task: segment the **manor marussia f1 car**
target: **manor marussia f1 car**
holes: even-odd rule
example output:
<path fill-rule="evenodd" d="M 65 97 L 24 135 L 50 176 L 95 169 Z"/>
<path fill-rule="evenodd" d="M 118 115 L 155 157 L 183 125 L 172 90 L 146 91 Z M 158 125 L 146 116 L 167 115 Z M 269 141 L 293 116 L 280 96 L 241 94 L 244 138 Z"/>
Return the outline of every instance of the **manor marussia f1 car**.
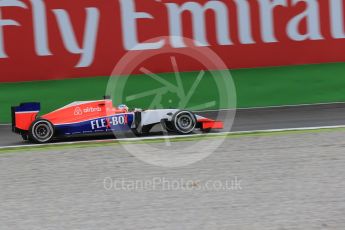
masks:
<path fill-rule="evenodd" d="M 38 116 L 40 109 L 40 103 L 22 103 L 20 106 L 12 107 L 12 131 L 19 134 L 26 140 L 36 143 L 46 143 L 56 139 L 77 136 L 104 135 L 108 133 L 117 132 L 133 131 L 136 135 L 140 135 L 144 133 L 149 133 L 153 126 L 160 123 L 166 131 L 178 134 L 191 134 L 196 128 L 205 131 L 212 129 L 223 129 L 223 122 L 210 119 L 197 115 L 189 111 L 174 109 L 142 110 L 138 109 L 131 111 L 124 104 L 114 108 L 111 99 L 103 99 L 105 100 L 76 102 L 70 104 L 45 115 Z"/>

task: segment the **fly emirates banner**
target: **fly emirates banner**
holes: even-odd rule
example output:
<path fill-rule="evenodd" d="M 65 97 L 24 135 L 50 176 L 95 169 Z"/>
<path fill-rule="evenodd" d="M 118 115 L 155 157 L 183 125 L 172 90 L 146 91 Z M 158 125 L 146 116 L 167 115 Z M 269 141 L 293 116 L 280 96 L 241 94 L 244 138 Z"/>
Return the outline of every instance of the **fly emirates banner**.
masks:
<path fill-rule="evenodd" d="M 148 53 L 155 52 L 176 51 L 184 49 L 212 49 L 224 62 L 229 69 L 321 63 L 328 62 L 345 62 L 345 56 L 345 5 L 343 0 L 161 0 L 14 0 L 0 0 L 0 82 L 13 82 L 99 76 L 109 76 L 114 67 L 127 52 Z M 169 58 L 151 57 L 145 64 L 147 68 L 156 73 L 169 72 L 171 64 Z M 184 55 L 177 58 L 181 72 L 203 69 L 203 66 L 197 61 L 183 61 Z"/>

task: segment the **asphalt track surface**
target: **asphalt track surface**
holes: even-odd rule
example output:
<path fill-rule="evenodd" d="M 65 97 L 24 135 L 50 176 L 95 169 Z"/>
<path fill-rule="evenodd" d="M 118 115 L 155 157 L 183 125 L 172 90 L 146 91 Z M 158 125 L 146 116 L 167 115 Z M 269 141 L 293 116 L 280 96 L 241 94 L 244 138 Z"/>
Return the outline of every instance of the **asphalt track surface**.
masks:
<path fill-rule="evenodd" d="M 64 229 L 101 230 L 157 230 L 200 230 L 341 230 L 345 230 L 345 157 L 344 152 L 345 144 L 344 131 L 325 131 L 314 133 L 301 133 L 261 136 L 243 136 L 235 138 L 226 138 L 220 147 L 207 158 L 188 166 L 175 168 L 158 167 L 139 160 L 120 145 L 95 147 L 13 152 L 0 154 L 0 230 L 59 230 Z M 169 155 L 170 151 L 164 151 L 165 143 L 153 143 L 139 146 L 143 153 L 148 152 L 156 156 Z M 212 140 L 198 141 L 195 151 L 180 151 L 180 156 L 186 160 L 193 158 L 193 152 L 213 144 Z M 178 142 L 179 147 L 185 149 L 195 142 Z M 156 152 L 150 151 L 148 147 L 156 147 Z"/>
<path fill-rule="evenodd" d="M 202 112 L 198 114 L 213 118 L 218 117 L 218 119 L 225 120 L 226 126 L 224 131 L 246 131 L 260 130 L 281 129 L 298 128 L 332 126 L 340 126 L 345 125 L 345 103 L 337 103 L 333 104 L 310 105 L 302 106 L 291 106 L 271 108 L 245 109 L 237 110 L 233 125 L 230 128 L 231 124 L 226 119 L 228 111 L 218 111 Z M 12 133 L 10 125 L 0 125 L 0 146 L 16 146 L 29 144 L 23 141 L 20 136 Z M 230 116 L 234 113 L 231 111 Z"/>
<path fill-rule="evenodd" d="M 165 230 L 185 229 L 226 230 L 345 230 L 345 154 L 345 130 L 325 130 L 321 132 L 283 133 L 275 135 L 238 136 L 234 138 L 224 138 L 219 146 L 216 139 L 198 140 L 169 143 L 124 144 L 118 145 L 60 148 L 33 150 L 18 150 L 0 153 L 0 230 L 46 230 L 75 229 L 92 230 L 96 229 L 109 230 L 117 229 L 122 230 L 150 229 Z M 252 130 L 344 125 L 345 106 L 341 104 L 249 110 L 241 110 L 237 115 L 234 130 Z M 175 161 L 176 157 L 194 163 L 186 166 L 173 168 L 155 166 L 149 161 Z M 197 152 L 202 153 L 212 145 L 217 146 L 213 152 L 206 152 L 207 157 L 200 159 L 195 156 Z M 141 150 L 133 153 L 132 148 Z M 171 151 L 177 149 L 178 155 Z"/>

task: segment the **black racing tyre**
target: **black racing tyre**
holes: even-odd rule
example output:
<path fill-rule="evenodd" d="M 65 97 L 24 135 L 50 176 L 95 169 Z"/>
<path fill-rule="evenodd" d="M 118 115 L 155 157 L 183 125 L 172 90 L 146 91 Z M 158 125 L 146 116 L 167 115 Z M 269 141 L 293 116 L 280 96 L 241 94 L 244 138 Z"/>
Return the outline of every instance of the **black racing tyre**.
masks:
<path fill-rule="evenodd" d="M 32 123 L 32 124 L 29 130 L 29 140 L 35 143 L 37 143 L 42 144 L 51 142 L 54 136 L 55 131 L 54 128 L 53 124 L 50 121 L 42 119 L 39 119 Z"/>
<path fill-rule="evenodd" d="M 182 110 L 175 113 L 172 119 L 171 123 L 175 131 L 179 134 L 186 135 L 184 134 L 189 134 L 193 132 L 196 126 L 197 122 L 195 115 L 191 112 Z"/>

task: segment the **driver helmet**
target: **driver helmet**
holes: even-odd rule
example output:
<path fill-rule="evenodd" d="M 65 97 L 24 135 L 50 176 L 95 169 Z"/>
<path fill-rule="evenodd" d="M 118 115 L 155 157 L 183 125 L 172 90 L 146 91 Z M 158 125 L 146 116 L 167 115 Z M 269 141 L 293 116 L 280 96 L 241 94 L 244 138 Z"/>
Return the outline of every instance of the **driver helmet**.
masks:
<path fill-rule="evenodd" d="M 121 105 L 118 105 L 117 109 L 118 107 L 118 109 L 127 111 L 130 109 L 124 104 L 119 104 Z"/>

